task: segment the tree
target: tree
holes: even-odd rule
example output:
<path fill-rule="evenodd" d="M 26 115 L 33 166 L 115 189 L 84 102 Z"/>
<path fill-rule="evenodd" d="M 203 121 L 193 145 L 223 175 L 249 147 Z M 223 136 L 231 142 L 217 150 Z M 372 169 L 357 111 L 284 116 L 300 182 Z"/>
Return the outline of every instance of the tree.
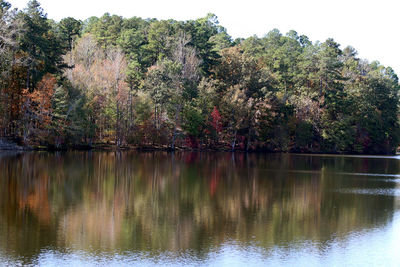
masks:
<path fill-rule="evenodd" d="M 194 21 L 190 20 L 184 23 L 183 27 L 183 31 L 191 36 L 191 44 L 196 50 L 201 61 L 200 67 L 203 75 L 208 76 L 211 74 L 211 70 L 216 66 L 220 57 L 219 52 L 222 48 L 229 47 L 231 44 L 231 37 L 226 33 L 226 29 L 219 25 L 218 19 L 216 15 L 210 13 L 206 16 L 198 19 Z"/>
<path fill-rule="evenodd" d="M 196 55 L 196 51 L 188 45 L 191 40 L 183 32 L 174 44 L 173 48 L 172 59 L 165 59 L 160 61 L 148 71 L 146 86 L 155 104 L 155 124 L 157 129 L 159 127 L 161 111 L 166 108 L 173 125 L 173 129 L 171 141 L 171 149 L 175 149 L 175 143 L 178 133 L 178 127 L 181 121 L 181 113 L 184 106 L 185 100 L 190 100 L 193 96 L 193 89 L 196 88 L 196 82 L 199 78 L 198 73 L 199 61 Z"/>
<path fill-rule="evenodd" d="M 5 1 L 0 1 L 0 112 L 2 115 L 0 119 L 0 135 L 16 134 L 16 121 L 19 117 L 20 113 L 20 107 L 23 84 L 23 79 L 21 83 L 21 77 L 24 71 L 23 60 L 21 53 L 18 53 L 19 48 L 19 39 L 23 33 L 23 23 L 17 16 L 17 12 L 15 9 L 11 9 L 11 4 Z"/>
<path fill-rule="evenodd" d="M 55 33 L 51 31 L 51 28 L 48 22 L 47 17 L 40 5 L 38 1 L 34 0 L 29 1 L 26 9 L 19 15 L 21 16 L 25 26 L 25 30 L 21 40 L 21 49 L 26 52 L 26 63 L 27 67 L 26 82 L 26 88 L 28 88 L 32 91 L 35 87 L 36 83 L 40 80 L 43 75 L 47 73 L 57 73 L 62 62 L 62 55 L 63 53 L 61 44 Z"/>
<path fill-rule="evenodd" d="M 360 85 L 359 95 L 355 96 L 356 100 L 354 102 L 356 106 L 356 111 L 353 115 L 356 121 L 358 140 L 359 144 L 362 148 L 360 152 L 367 153 L 391 154 L 395 152 L 399 139 L 398 108 L 398 93 L 400 89 L 397 76 L 391 68 L 385 68 L 375 62 L 368 66 L 367 73 Z"/>
<path fill-rule="evenodd" d="M 61 20 L 58 24 L 59 34 L 60 32 L 61 37 L 60 37 L 62 42 L 66 47 L 67 51 L 71 51 L 73 47 L 73 40 L 81 34 L 82 24 L 82 22 L 71 17 L 69 17 Z"/>
<path fill-rule="evenodd" d="M 264 69 L 262 64 L 253 57 L 246 55 L 240 47 L 233 47 L 221 51 L 222 56 L 221 63 L 214 71 L 215 78 L 220 81 L 220 85 L 219 92 L 222 97 L 222 103 L 221 108 L 224 112 L 225 124 L 231 138 L 231 150 L 235 148 L 238 132 L 247 136 L 246 145 L 246 150 L 250 149 L 251 142 L 255 135 L 254 128 L 256 124 L 257 107 L 261 102 L 268 101 L 269 94 L 271 87 L 273 81 L 268 72 Z"/>
<path fill-rule="evenodd" d="M 24 114 L 24 143 L 35 142 L 35 139 L 38 138 L 40 142 L 44 142 L 48 141 L 48 137 L 50 133 L 50 126 L 52 118 L 52 100 L 56 83 L 55 77 L 50 74 L 46 74 L 38 84 L 34 91 L 30 93 L 29 89 L 25 89 L 23 93 L 25 99 L 24 100 L 23 108 Z"/>
<path fill-rule="evenodd" d="M 171 51 L 170 51 L 172 36 L 177 32 L 173 25 L 173 21 L 171 20 L 169 21 L 155 21 L 151 23 L 148 32 L 147 36 L 148 42 L 145 47 L 148 52 L 149 57 L 146 61 L 153 65 L 158 61 L 171 56 Z"/>
<path fill-rule="evenodd" d="M 123 137 L 122 136 L 123 131 L 122 130 L 123 110 L 126 106 L 126 102 L 128 98 L 128 87 L 125 82 L 126 78 L 126 74 L 127 64 L 124 55 L 121 50 L 117 49 L 111 49 L 106 52 L 107 56 L 106 60 L 103 62 L 102 67 L 104 68 L 104 72 L 100 72 L 103 79 L 103 84 L 107 85 L 110 91 L 111 104 L 112 102 L 115 106 L 115 114 L 116 118 L 115 127 L 116 134 L 115 135 L 115 142 L 117 146 L 121 146 Z"/>
<path fill-rule="evenodd" d="M 103 16 L 97 19 L 93 18 L 89 21 L 90 25 L 87 26 L 86 32 L 89 32 L 95 36 L 98 43 L 103 49 L 106 49 L 114 47 L 117 45 L 117 41 L 120 35 L 121 29 L 122 31 L 122 26 L 123 20 L 121 16 L 113 15 L 108 14 L 110 13 L 105 13 Z"/>

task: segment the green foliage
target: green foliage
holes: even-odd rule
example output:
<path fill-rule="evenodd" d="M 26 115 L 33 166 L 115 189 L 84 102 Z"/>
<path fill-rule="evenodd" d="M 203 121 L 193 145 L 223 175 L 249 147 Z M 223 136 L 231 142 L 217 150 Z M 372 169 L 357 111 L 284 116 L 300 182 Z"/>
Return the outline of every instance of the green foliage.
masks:
<path fill-rule="evenodd" d="M 183 128 L 188 135 L 194 137 L 200 137 L 203 131 L 205 124 L 205 119 L 200 108 L 196 107 L 193 103 L 186 104 L 183 110 L 183 122 L 184 120 Z"/>
<path fill-rule="evenodd" d="M 208 14 L 206 17 L 198 19 L 194 21 L 188 21 L 184 24 L 183 29 L 186 32 L 191 36 L 192 40 L 192 44 L 196 49 L 201 60 L 202 60 L 201 67 L 203 74 L 207 76 L 211 74 L 211 70 L 218 64 L 218 59 L 220 58 L 219 51 L 224 48 L 231 46 L 231 39 L 224 28 L 220 26 L 216 15 L 212 14 Z"/>
<path fill-rule="evenodd" d="M 24 23 L 24 29 L 20 45 L 21 49 L 26 53 L 27 77 L 26 86 L 32 90 L 36 85 L 37 82 L 47 73 L 57 73 L 62 63 L 62 57 L 63 51 L 61 41 L 58 36 L 51 27 L 46 15 L 40 5 L 36 0 L 29 1 L 26 9 L 22 12 L 18 14 Z"/>
<path fill-rule="evenodd" d="M 127 18 L 106 13 L 99 18 L 93 16 L 82 22 L 70 17 L 62 19 L 59 23 L 49 20 L 37 0 L 31 0 L 23 11 L 12 10 L 10 3 L 0 0 L 0 111 L 3 116 L 0 120 L 1 133 L 39 140 L 57 147 L 80 144 L 91 145 L 97 142 L 143 146 L 168 146 L 174 149 L 187 143 L 192 147 L 227 149 L 351 153 L 394 153 L 399 145 L 399 80 L 392 68 L 357 58 L 357 51 L 351 47 L 342 48 L 332 39 L 313 43 L 305 36 L 293 31 L 283 34 L 275 29 L 260 38 L 255 36 L 233 40 L 219 23 L 214 13 L 195 20 L 185 21 Z M 45 95 L 51 104 L 44 112 L 37 110 L 42 104 L 37 98 L 44 95 L 38 84 L 49 72 L 57 83 L 54 93 Z M 46 127 L 34 125 L 36 114 L 45 114 Z M 38 139 L 35 131 L 26 132 L 29 126 L 46 133 Z"/>
<path fill-rule="evenodd" d="M 61 20 L 58 25 L 59 32 L 62 43 L 67 45 L 66 48 L 70 51 L 72 50 L 73 46 L 72 47 L 73 41 L 73 40 L 77 38 L 81 33 L 82 26 L 82 22 L 71 17 L 69 17 Z"/>
<path fill-rule="evenodd" d="M 312 144 L 313 138 L 313 126 L 311 122 L 305 121 L 301 121 L 297 124 L 295 140 L 296 144 L 299 149 L 304 149 L 308 150 L 310 145 Z"/>
<path fill-rule="evenodd" d="M 122 17 L 115 15 L 110 15 L 109 13 L 105 13 L 103 16 L 98 19 L 93 18 L 88 21 L 86 32 L 89 32 L 95 35 L 101 47 L 106 49 L 112 46 L 117 46 L 117 40 L 119 36 L 122 29 L 122 25 L 123 21 Z"/>

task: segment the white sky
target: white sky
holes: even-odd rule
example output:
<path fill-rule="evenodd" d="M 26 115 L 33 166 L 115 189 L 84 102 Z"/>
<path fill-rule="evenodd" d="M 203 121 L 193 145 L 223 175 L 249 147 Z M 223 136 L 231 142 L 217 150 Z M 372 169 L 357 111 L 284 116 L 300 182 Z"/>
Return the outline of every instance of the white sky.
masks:
<path fill-rule="evenodd" d="M 184 20 L 202 18 L 208 13 L 213 13 L 217 15 L 220 23 L 233 38 L 241 37 L 245 38 L 255 34 L 261 37 L 274 28 L 278 29 L 284 34 L 292 29 L 297 31 L 299 35 L 305 34 L 314 42 L 318 40 L 323 41 L 330 37 L 341 44 L 343 48 L 348 45 L 353 46 L 359 53 L 359 57 L 371 60 L 377 60 L 386 66 L 391 66 L 400 77 L 400 1 L 396 0 L 268 0 L 169 0 L 58 0 L 39 0 L 49 18 L 57 20 L 70 16 L 83 20 L 91 16 L 100 16 L 107 12 L 125 17 L 134 17 Z M 15 7 L 22 8 L 26 7 L 27 0 L 7 0 Z"/>

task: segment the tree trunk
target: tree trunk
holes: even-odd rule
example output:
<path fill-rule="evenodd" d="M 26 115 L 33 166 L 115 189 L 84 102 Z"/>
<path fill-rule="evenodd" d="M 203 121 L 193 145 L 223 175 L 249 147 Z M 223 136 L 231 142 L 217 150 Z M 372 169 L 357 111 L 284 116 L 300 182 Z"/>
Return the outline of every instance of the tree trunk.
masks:
<path fill-rule="evenodd" d="M 172 139 L 171 148 L 173 150 L 175 150 L 175 144 L 176 136 L 177 128 L 175 124 L 174 129 L 174 131 Z"/>
<path fill-rule="evenodd" d="M 26 81 L 26 89 L 29 89 L 30 79 L 30 67 L 28 67 Z"/>
<path fill-rule="evenodd" d="M 250 146 L 251 142 L 251 127 L 249 130 L 247 141 L 246 147 L 246 151 L 249 151 Z"/>
<path fill-rule="evenodd" d="M 231 151 L 234 151 L 235 150 L 237 135 L 237 130 L 235 130 L 234 133 L 234 138 L 231 144 Z"/>
<path fill-rule="evenodd" d="M 130 104 L 129 119 L 129 130 L 132 131 L 133 127 L 133 87 L 132 85 L 130 89 L 129 100 Z"/>
<path fill-rule="evenodd" d="M 115 142 L 117 147 L 119 147 L 121 142 L 120 131 L 120 112 L 119 103 L 117 100 L 116 111 L 116 118 L 117 116 L 116 125 L 116 137 Z"/>
<path fill-rule="evenodd" d="M 177 133 L 177 128 L 179 117 L 180 106 L 178 105 L 176 108 L 175 118 L 174 129 L 172 140 L 171 149 L 174 150 L 175 150 L 175 144 Z"/>
<path fill-rule="evenodd" d="M 246 147 L 246 151 L 250 151 L 249 150 L 251 144 L 252 132 L 252 128 L 251 121 L 252 121 L 250 118 L 249 123 L 249 128 L 247 142 Z"/>
<path fill-rule="evenodd" d="M 155 104 L 154 109 L 154 126 L 157 130 L 159 129 L 157 121 L 158 121 L 158 113 L 157 104 Z"/>

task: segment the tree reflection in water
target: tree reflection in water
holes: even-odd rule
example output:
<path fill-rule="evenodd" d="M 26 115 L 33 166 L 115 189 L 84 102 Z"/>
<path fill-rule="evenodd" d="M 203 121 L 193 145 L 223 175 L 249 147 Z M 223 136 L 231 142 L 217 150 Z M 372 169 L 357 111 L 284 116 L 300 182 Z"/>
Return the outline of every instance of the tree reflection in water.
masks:
<path fill-rule="evenodd" d="M 244 246 L 250 244 L 268 250 L 276 246 L 292 246 L 305 241 L 321 245 L 334 238 L 344 238 L 352 232 L 376 227 L 387 223 L 393 215 L 395 199 L 393 195 L 371 195 L 344 193 L 343 189 L 393 189 L 397 184 L 390 181 L 396 177 L 375 176 L 370 174 L 399 174 L 398 162 L 389 158 L 371 158 L 328 156 L 314 156 L 282 154 L 183 153 L 154 152 L 148 153 L 126 152 L 89 152 L 0 154 L 0 251 L 10 257 L 23 258 L 29 263 L 45 248 L 60 251 L 80 250 L 91 253 L 144 252 L 154 255 L 167 251 L 178 254 L 188 250 L 193 251 L 198 258 L 204 257 L 212 250 L 229 241 L 234 241 Z M 369 175 L 353 175 L 360 172 Z"/>

